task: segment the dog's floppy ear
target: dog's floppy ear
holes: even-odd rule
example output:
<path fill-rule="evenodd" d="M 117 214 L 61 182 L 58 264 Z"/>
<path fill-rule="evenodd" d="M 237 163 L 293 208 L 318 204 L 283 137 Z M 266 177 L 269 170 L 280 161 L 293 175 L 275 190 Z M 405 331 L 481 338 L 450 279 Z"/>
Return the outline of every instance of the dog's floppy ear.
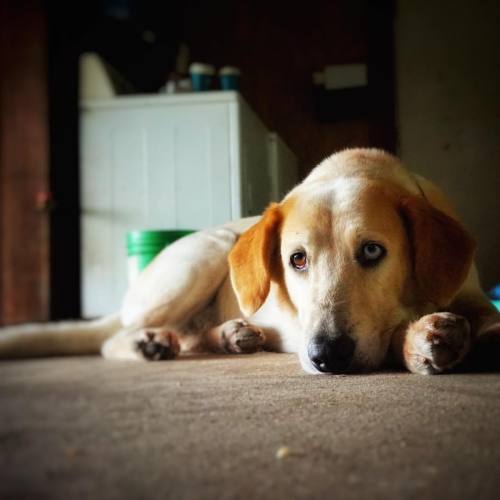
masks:
<path fill-rule="evenodd" d="M 272 266 L 279 266 L 279 229 L 283 215 L 278 204 L 271 204 L 264 213 L 260 221 L 242 234 L 229 255 L 230 272 L 232 284 L 237 296 L 240 308 L 247 317 L 253 314 L 263 303 L 267 297 L 270 287 L 270 282 L 275 271 Z"/>
<path fill-rule="evenodd" d="M 427 200 L 412 196 L 400 200 L 400 208 L 408 232 L 411 250 L 413 254 L 413 269 L 416 280 L 425 298 L 438 307 L 444 307 L 449 304 L 466 278 L 470 268 L 476 246 L 475 242 L 459 222 L 429 204 Z"/>

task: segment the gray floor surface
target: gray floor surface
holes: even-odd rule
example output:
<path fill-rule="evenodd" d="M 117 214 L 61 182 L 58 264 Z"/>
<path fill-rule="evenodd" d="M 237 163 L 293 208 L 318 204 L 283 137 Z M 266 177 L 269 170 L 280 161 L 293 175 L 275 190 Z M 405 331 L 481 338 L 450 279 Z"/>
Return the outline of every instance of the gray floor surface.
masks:
<path fill-rule="evenodd" d="M 145 499 L 149 498 L 176 499 L 293 499 L 297 498 L 340 499 L 500 499 L 500 374 L 462 374 L 428 377 L 395 372 L 342 376 L 314 376 L 303 374 L 294 355 L 264 353 L 246 356 L 202 357 L 155 363 L 105 361 L 95 357 L 0 362 L 0 498 L 13 499 Z M 288 453 L 283 459 L 276 456 L 278 448 L 286 446 Z"/>

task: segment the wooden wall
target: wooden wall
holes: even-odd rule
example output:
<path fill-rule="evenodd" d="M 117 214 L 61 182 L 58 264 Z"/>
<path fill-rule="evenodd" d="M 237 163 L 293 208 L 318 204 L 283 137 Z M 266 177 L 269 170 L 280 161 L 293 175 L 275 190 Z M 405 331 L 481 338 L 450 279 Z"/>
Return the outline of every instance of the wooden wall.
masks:
<path fill-rule="evenodd" d="M 393 2 L 353 0 L 349 1 L 268 2 L 244 0 L 237 2 L 224 1 L 214 2 L 187 1 L 184 13 L 184 37 L 191 50 L 192 59 L 214 64 L 218 67 L 229 64 L 239 66 L 243 73 L 242 92 L 267 126 L 279 133 L 299 157 L 301 174 L 305 174 L 324 157 L 339 149 L 356 146 L 378 146 L 394 151 L 396 143 L 393 82 Z M 315 116 L 312 89 L 312 73 L 330 64 L 357 63 L 370 62 L 369 76 L 376 98 L 377 117 L 332 123 L 320 123 Z"/>
<path fill-rule="evenodd" d="M 48 191 L 48 122 L 46 21 L 40 1 L 30 0 L 21 2 L 0 0 L 0 216 L 0 324 L 49 319 L 50 298 L 49 281 L 49 213 L 37 209 L 37 193 Z"/>

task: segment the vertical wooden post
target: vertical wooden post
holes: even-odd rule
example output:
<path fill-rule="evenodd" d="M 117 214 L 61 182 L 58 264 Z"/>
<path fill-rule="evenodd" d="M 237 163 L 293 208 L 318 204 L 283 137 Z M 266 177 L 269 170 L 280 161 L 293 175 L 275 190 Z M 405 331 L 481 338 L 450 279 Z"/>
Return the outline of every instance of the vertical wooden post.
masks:
<path fill-rule="evenodd" d="M 48 176 L 49 148 L 47 78 L 47 38 L 46 19 L 41 0 L 27 0 L 20 2 L 12 0 L 0 0 L 0 323 L 5 324 L 48 319 L 50 302 L 49 283 L 49 216 L 47 208 L 40 200 L 49 194 Z"/>

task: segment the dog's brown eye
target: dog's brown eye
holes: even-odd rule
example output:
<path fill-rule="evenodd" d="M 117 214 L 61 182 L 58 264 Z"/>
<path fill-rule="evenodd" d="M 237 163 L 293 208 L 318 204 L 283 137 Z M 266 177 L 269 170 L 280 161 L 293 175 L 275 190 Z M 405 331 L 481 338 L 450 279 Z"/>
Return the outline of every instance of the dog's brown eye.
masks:
<path fill-rule="evenodd" d="M 297 270 L 302 271 L 306 269 L 307 267 L 307 256 L 305 252 L 295 252 L 295 253 L 291 255 L 290 260 L 291 265 Z"/>
<path fill-rule="evenodd" d="M 356 258 L 360 265 L 364 267 L 371 267 L 376 265 L 385 256 L 386 252 L 385 248 L 377 243 L 369 242 L 362 245 L 358 251 Z"/>

